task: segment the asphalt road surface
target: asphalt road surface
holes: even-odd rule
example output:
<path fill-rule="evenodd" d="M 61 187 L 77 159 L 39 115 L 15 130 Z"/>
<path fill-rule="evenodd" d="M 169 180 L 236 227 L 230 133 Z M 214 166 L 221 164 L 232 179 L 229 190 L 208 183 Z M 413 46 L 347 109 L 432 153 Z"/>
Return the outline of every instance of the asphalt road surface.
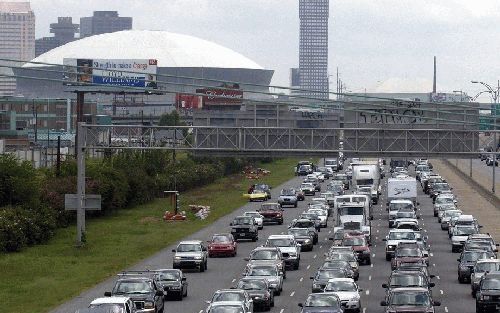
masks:
<path fill-rule="evenodd" d="M 187 278 L 189 283 L 188 296 L 182 301 L 166 301 L 164 312 L 189 312 L 198 313 L 203 312 L 207 305 L 205 301 L 211 299 L 212 294 L 219 289 L 230 288 L 241 276 L 246 263 L 244 259 L 255 247 L 262 245 L 269 235 L 286 233 L 287 225 L 306 208 L 310 197 L 306 197 L 306 201 L 299 202 L 299 208 L 285 208 L 283 225 L 269 225 L 259 232 L 259 241 L 238 242 L 238 255 L 233 258 L 209 258 L 208 269 L 205 273 L 187 272 Z M 436 312 L 470 313 L 475 311 L 475 303 L 470 294 L 470 284 L 458 284 L 457 275 L 457 259 L 459 255 L 451 252 L 451 245 L 446 232 L 441 230 L 437 220 L 433 216 L 431 199 L 419 189 L 419 208 L 421 217 L 420 224 L 428 236 L 431 247 L 429 272 L 437 276 L 433 280 L 437 285 L 432 289 L 434 298 L 443 304 L 436 308 Z M 363 290 L 361 298 L 362 312 L 384 312 L 384 308 L 379 305 L 384 298 L 385 290 L 380 286 L 386 282 L 391 271 L 389 262 L 385 260 L 385 244 L 382 240 L 388 232 L 388 224 L 385 206 L 386 179 L 384 179 L 382 197 L 378 205 L 374 206 L 372 226 L 372 265 L 360 265 L 360 277 L 358 284 Z M 281 296 L 275 298 L 275 306 L 270 312 L 301 312 L 297 304 L 304 301 L 311 290 L 311 282 L 310 278 L 323 263 L 325 254 L 332 243 L 327 239 L 333 230 L 334 218 L 330 217 L 327 229 L 321 229 L 319 242 L 312 252 L 302 252 L 300 267 L 297 271 L 288 270 Z M 257 202 L 248 204 L 186 239 L 208 240 L 213 233 L 230 232 L 229 224 L 233 217 L 244 212 L 257 209 L 261 204 Z M 92 299 L 103 295 L 104 291 L 111 290 L 115 279 L 110 279 L 53 311 L 59 313 L 73 312 L 79 308 L 85 308 Z M 176 246 L 170 246 L 132 269 L 139 270 L 143 269 L 172 268 L 172 250 Z M 276 201 L 281 188 L 298 186 L 302 178 L 295 177 L 283 185 L 274 187 L 272 201 Z"/>

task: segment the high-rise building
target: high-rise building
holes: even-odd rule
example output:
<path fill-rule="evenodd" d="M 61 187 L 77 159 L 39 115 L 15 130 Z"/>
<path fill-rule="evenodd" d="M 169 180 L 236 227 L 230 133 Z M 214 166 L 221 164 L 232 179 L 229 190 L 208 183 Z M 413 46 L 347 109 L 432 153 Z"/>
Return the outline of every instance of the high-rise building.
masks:
<path fill-rule="evenodd" d="M 35 56 L 35 16 L 30 7 L 30 2 L 8 2 L 0 1 L 0 58 L 18 60 L 32 60 Z M 16 88 L 16 79 L 9 77 L 0 77 L 0 95 L 14 95 Z M 21 63 L 0 61 L 0 65 L 5 66 L 21 66 Z M 0 67 L 0 73 L 4 73 L 4 75 L 13 75 L 13 71 L 4 67 Z"/>
<path fill-rule="evenodd" d="M 58 22 L 50 24 L 50 32 L 55 35 L 52 37 L 45 37 L 37 39 L 35 43 L 35 55 L 38 56 L 55 48 L 75 40 L 75 35 L 79 29 L 79 25 L 72 22 L 72 17 L 58 17 Z"/>
<path fill-rule="evenodd" d="M 328 31 L 329 9 L 329 0 L 299 0 L 300 35 L 299 52 L 299 65 L 300 85 L 301 89 L 311 90 L 308 92 L 302 92 L 303 95 L 324 99 L 329 99 L 328 64 Z"/>
<path fill-rule="evenodd" d="M 114 32 L 126 30 L 131 30 L 133 21 L 132 17 L 120 17 L 117 11 L 94 11 L 93 16 L 89 17 L 82 17 L 80 20 L 80 38 L 101 34 Z"/>

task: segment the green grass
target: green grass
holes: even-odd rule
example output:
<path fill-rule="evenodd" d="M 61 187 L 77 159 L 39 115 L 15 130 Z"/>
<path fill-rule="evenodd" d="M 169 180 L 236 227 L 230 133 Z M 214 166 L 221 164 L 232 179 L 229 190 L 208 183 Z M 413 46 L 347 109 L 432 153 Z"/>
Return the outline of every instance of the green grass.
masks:
<path fill-rule="evenodd" d="M 189 204 L 211 205 L 212 210 L 211 215 L 204 221 L 192 219 L 186 222 L 165 223 L 161 218 L 165 210 L 169 208 L 168 200 L 159 199 L 151 203 L 120 211 L 105 217 L 87 221 L 87 245 L 83 248 L 74 248 L 75 226 L 58 230 L 54 238 L 46 244 L 28 248 L 19 253 L 0 255 L 0 299 L 2 299 L 2 312 L 21 312 L 38 313 L 47 312 L 107 278 L 149 256 L 184 237 L 193 233 L 248 202 L 241 196 L 252 182 L 241 175 L 234 175 L 219 180 L 210 185 L 181 194 L 181 204 L 184 209 Z M 296 159 L 283 159 L 260 166 L 270 170 L 272 174 L 260 180 L 276 187 L 291 178 Z M 169 261 L 164 266 L 170 266 Z"/>

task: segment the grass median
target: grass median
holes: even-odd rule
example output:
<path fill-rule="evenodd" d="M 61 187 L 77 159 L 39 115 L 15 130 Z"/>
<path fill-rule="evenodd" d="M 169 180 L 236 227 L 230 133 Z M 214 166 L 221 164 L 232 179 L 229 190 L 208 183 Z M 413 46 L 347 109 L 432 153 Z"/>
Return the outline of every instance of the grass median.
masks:
<path fill-rule="evenodd" d="M 162 219 L 164 211 L 169 208 L 168 199 L 158 199 L 151 203 L 116 212 L 105 217 L 87 220 L 87 245 L 83 248 L 74 248 L 75 227 L 59 229 L 54 237 L 46 244 L 28 248 L 18 253 L 0 255 L 0 297 L 5 312 L 16 313 L 20 312 L 41 313 L 47 312 L 107 278 L 164 248 L 195 232 L 246 203 L 242 196 L 253 181 L 246 178 L 242 175 L 235 175 L 217 180 L 212 184 L 181 194 L 181 206 L 186 209 L 188 204 L 210 205 L 213 210 L 206 220 L 193 219 L 185 222 L 166 223 Z M 293 166 L 297 163 L 297 159 L 282 159 L 260 166 L 272 172 L 260 181 L 276 186 L 290 179 L 293 174 Z"/>

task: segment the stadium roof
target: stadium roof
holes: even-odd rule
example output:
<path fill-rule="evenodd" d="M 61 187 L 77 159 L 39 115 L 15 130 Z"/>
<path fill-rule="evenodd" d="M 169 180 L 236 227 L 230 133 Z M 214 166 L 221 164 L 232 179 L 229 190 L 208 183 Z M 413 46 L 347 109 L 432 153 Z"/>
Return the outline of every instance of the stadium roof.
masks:
<path fill-rule="evenodd" d="M 109 59 L 158 59 L 158 67 L 191 67 L 224 68 L 259 69 L 263 69 L 260 65 L 235 51 L 209 41 L 186 35 L 161 31 L 145 31 L 129 30 L 92 36 L 65 44 L 36 57 L 33 61 L 57 64 L 62 64 L 64 58 Z M 23 67 L 34 67 L 43 66 L 28 63 Z"/>

